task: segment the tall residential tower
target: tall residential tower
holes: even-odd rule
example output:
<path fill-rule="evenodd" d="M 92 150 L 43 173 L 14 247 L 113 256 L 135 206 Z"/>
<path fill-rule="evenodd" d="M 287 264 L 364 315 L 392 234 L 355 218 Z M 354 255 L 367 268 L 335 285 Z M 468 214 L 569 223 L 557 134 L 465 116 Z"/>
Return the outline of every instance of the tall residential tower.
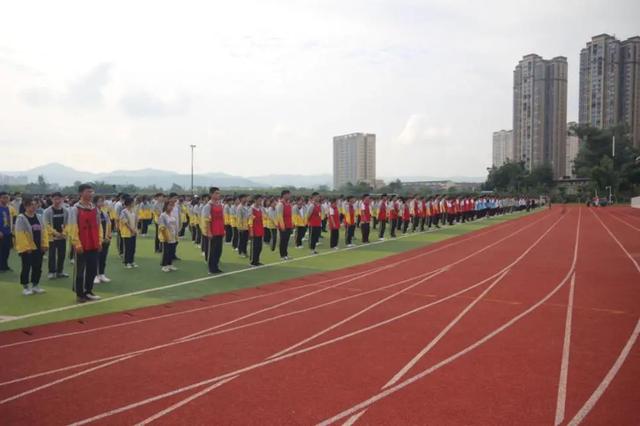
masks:
<path fill-rule="evenodd" d="M 625 123 L 629 126 L 633 144 L 640 149 L 640 36 L 635 36 L 623 41 L 607 34 L 601 34 L 593 37 L 581 51 L 580 56 L 580 73 L 579 120 L 580 124 L 586 124 L 599 128 L 606 128 Z"/>
<path fill-rule="evenodd" d="M 357 184 L 363 182 L 375 187 L 376 179 L 376 138 L 375 134 L 360 133 L 353 133 L 345 135 L 333 137 L 333 183 L 334 189 L 338 189 L 348 183 Z"/>
<path fill-rule="evenodd" d="M 513 159 L 513 130 L 501 130 L 493 133 L 493 158 L 492 165 L 496 167 L 500 167 L 508 161 Z"/>
<path fill-rule="evenodd" d="M 514 70 L 513 139 L 514 160 L 524 162 L 526 169 L 530 170 L 540 165 L 547 164 L 551 165 L 555 178 L 562 178 L 565 174 L 566 159 L 567 111 L 567 62 L 566 57 L 557 57 L 547 60 L 535 54 L 530 54 L 523 57 Z"/>

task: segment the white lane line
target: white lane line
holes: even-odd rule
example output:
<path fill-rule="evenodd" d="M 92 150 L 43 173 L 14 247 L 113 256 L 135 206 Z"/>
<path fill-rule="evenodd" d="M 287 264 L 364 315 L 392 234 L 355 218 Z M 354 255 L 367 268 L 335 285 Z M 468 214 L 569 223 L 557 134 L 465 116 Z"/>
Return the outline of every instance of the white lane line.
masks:
<path fill-rule="evenodd" d="M 385 389 L 395 384 L 421 359 L 432 349 L 436 346 L 443 337 L 491 290 L 511 271 L 508 269 L 503 272 L 478 296 L 459 313 L 443 330 L 420 351 L 402 368 L 398 371 L 394 377 L 385 384 L 382 389 Z"/>
<path fill-rule="evenodd" d="M 432 349 L 436 346 L 439 342 L 464 316 L 474 306 L 496 285 L 510 272 L 510 269 L 506 269 L 478 296 L 469 304 L 433 339 L 420 351 L 387 382 L 381 389 L 383 390 L 393 385 L 397 382 L 421 359 Z M 363 410 L 351 416 L 344 424 L 347 425 L 353 425 L 368 410 Z"/>
<path fill-rule="evenodd" d="M 406 287 L 393 293 L 392 294 L 369 305 L 361 310 L 326 328 L 268 357 L 267 359 L 276 358 L 297 348 L 315 339 L 356 318 L 395 297 L 402 294 L 431 279 L 436 277 L 446 270 L 442 268 L 435 271 L 429 275 Z"/>
<path fill-rule="evenodd" d="M 399 381 L 421 359 L 438 344 L 443 337 L 496 285 L 509 273 L 512 268 L 528 254 L 530 250 L 538 244 L 555 226 L 560 221 L 558 220 L 542 235 L 538 239 L 530 248 L 523 253 L 513 262 L 498 273 L 499 274 L 495 281 L 468 305 L 432 340 L 420 351 L 383 386 L 381 390 L 387 389 Z M 353 425 L 366 411 L 366 409 L 351 416 L 345 423 L 347 425 Z"/>
<path fill-rule="evenodd" d="M 380 327 L 399 320 L 459 296 L 490 281 L 500 274 L 499 272 L 472 285 L 459 291 L 437 300 L 418 307 L 404 313 L 343 335 L 294 352 L 288 353 L 277 358 L 267 360 L 227 373 L 170 391 L 166 393 L 154 396 L 138 402 L 114 409 L 97 415 L 93 417 L 81 420 L 73 424 L 78 426 L 102 419 L 121 412 L 130 410 L 149 403 L 203 386 L 253 370 L 327 346 Z M 518 259 L 522 259 L 543 238 L 541 237 L 528 248 Z M 545 232 L 548 232 L 564 218 L 564 216 L 560 216 L 557 221 Z"/>
<path fill-rule="evenodd" d="M 79 335 L 116 328 L 133 325 L 150 321 L 169 318 L 176 316 L 203 311 L 234 304 L 250 301 L 300 289 L 318 286 L 330 282 L 360 274 L 362 271 L 352 273 L 323 280 L 322 281 L 296 286 L 263 294 L 216 304 L 155 316 L 120 323 L 97 327 L 89 329 L 63 333 L 27 340 L 0 345 L 0 349 L 12 347 L 54 339 Z"/>
<path fill-rule="evenodd" d="M 634 329 L 622 350 L 616 360 L 599 385 L 596 389 L 568 424 L 568 426 L 578 426 L 590 412 L 604 393 L 619 371 L 637 340 L 640 333 L 640 320 L 638 320 Z"/>
<path fill-rule="evenodd" d="M 221 386 L 233 380 L 239 376 L 235 376 L 216 383 L 193 395 L 180 401 L 165 409 L 159 412 L 136 424 L 136 426 L 144 426 L 151 423 L 156 420 L 168 414 L 200 397 Z"/>
<path fill-rule="evenodd" d="M 610 216 L 624 224 L 625 224 L 633 229 L 637 231 L 640 231 L 640 228 L 639 228 L 628 222 L 618 217 L 613 214 L 610 214 Z"/>
<path fill-rule="evenodd" d="M 236 322 L 285 305 L 328 290 L 345 284 L 354 280 L 355 279 L 343 282 L 317 290 L 301 296 L 296 297 L 254 312 L 222 324 L 203 329 L 195 333 L 183 337 L 175 340 L 186 340 L 194 337 Z M 473 238 L 467 238 L 460 241 L 455 241 L 426 252 L 425 252 L 399 260 L 392 264 L 382 266 L 365 271 L 358 279 L 386 269 L 394 268 L 400 265 L 426 255 L 441 251 L 449 247 L 457 245 Z M 534 225 L 544 219 L 542 218 L 527 225 L 526 225 L 513 233 L 508 235 L 498 242 L 502 241 Z M 483 235 L 490 234 L 485 232 Z"/>
<path fill-rule="evenodd" d="M 403 389 L 408 386 L 456 360 L 477 348 L 530 314 L 556 294 L 566 283 L 574 272 L 578 256 L 578 252 L 581 218 L 581 207 L 579 213 L 573 257 L 573 261 L 566 275 L 559 284 L 546 295 L 532 306 L 482 338 L 469 346 L 434 365 L 411 377 L 391 387 L 386 389 L 359 403 L 341 412 L 330 418 L 318 423 L 318 426 L 327 426 L 344 418 L 366 409 L 375 403 Z"/>
<path fill-rule="evenodd" d="M 73 375 L 62 378 L 23 392 L 4 399 L 0 401 L 0 405 L 5 404 L 12 401 L 31 394 L 38 391 L 48 388 L 55 385 L 89 373 L 102 368 L 107 367 L 117 362 L 124 360 L 124 359 L 118 359 L 111 362 L 99 365 L 90 369 L 84 370 Z M 126 359 L 132 358 L 137 355 L 131 355 L 125 358 Z"/>
<path fill-rule="evenodd" d="M 574 298 L 575 280 L 575 271 L 571 279 L 566 316 L 563 347 L 559 380 L 555 419 L 555 425 L 557 426 L 563 422 L 565 416 L 566 399 L 569 364 L 570 349 L 572 325 L 572 318 Z"/>
<path fill-rule="evenodd" d="M 615 377 L 627 358 L 632 348 L 636 342 L 640 333 L 640 318 L 616 360 L 601 382 L 581 408 L 578 411 L 569 423 L 570 426 L 574 426 L 580 424 L 597 403 Z M 637 262 L 619 240 L 604 223 L 598 215 L 591 211 L 592 213 L 633 264 L 640 274 L 640 266 Z"/>
<path fill-rule="evenodd" d="M 297 348 L 319 337 L 349 321 L 401 294 L 412 289 L 418 285 L 463 262 L 484 252 L 510 238 L 522 232 L 537 222 L 523 227 L 508 235 L 460 259 L 448 264 L 439 270 L 434 271 L 435 275 L 426 278 L 386 297 L 368 306 L 362 310 L 323 330 L 275 354 L 268 358 L 275 358 L 281 355 Z"/>
<path fill-rule="evenodd" d="M 429 231 L 418 232 L 399 236 L 395 239 L 380 240 L 352 247 L 347 247 L 337 250 L 332 250 L 313 255 L 309 255 L 288 260 L 275 262 L 256 267 L 245 268 L 216 275 L 203 277 L 171 284 L 163 286 L 146 289 L 103 298 L 99 300 L 91 302 L 91 304 L 75 304 L 32 313 L 14 317 L 7 320 L 0 321 L 0 323 L 10 322 L 63 311 L 85 307 L 120 299 L 173 288 L 196 283 L 225 277 L 245 272 L 254 271 L 261 269 L 304 260 L 320 256 L 333 254 L 379 244 L 404 238 L 430 233 L 436 232 L 436 230 L 427 230 Z M 509 223 L 509 221 L 502 223 Z"/>

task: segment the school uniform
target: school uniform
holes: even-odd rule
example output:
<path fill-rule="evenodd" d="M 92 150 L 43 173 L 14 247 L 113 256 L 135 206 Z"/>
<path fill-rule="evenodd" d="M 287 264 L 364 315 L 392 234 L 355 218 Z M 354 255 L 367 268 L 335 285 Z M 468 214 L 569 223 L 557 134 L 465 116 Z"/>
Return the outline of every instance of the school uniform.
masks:
<path fill-rule="evenodd" d="M 77 204 L 69 209 L 69 221 L 68 226 L 71 245 L 76 249 L 76 257 L 74 265 L 74 290 L 80 301 L 98 298 L 92 293 L 95 278 L 97 274 L 99 252 L 102 248 L 101 244 L 104 238 L 103 229 L 100 223 L 100 216 L 99 211 L 96 206 L 91 203 L 84 205 L 80 203 L 75 203 Z M 82 253 L 78 253 L 81 248 Z"/>
<path fill-rule="evenodd" d="M 0 232 L 4 235 L 0 239 L 0 272 L 9 271 L 8 261 L 11 249 L 14 231 L 13 227 L 14 227 L 11 213 L 10 206 L 4 207 L 0 206 Z"/>
<path fill-rule="evenodd" d="M 340 219 L 340 215 L 339 210 L 336 205 L 331 205 L 329 209 L 329 219 L 330 241 L 330 248 L 337 248 L 339 241 Z"/>
<path fill-rule="evenodd" d="M 162 256 L 161 265 L 162 267 L 171 266 L 175 257 L 176 250 L 179 231 L 179 221 L 171 213 L 163 212 L 158 219 L 159 235 L 159 239 L 162 246 Z"/>
<path fill-rule="evenodd" d="M 19 254 L 22 266 L 20 276 L 20 282 L 26 290 L 31 283 L 34 287 L 38 287 L 41 278 L 42 268 L 43 252 L 48 249 L 48 239 L 42 217 L 36 214 L 30 217 L 23 213 L 17 216 L 15 226 L 16 250 Z"/>
<path fill-rule="evenodd" d="M 386 227 L 388 214 L 387 213 L 387 201 L 381 200 L 378 205 L 378 222 L 380 227 L 379 232 L 379 239 L 383 239 L 385 234 Z"/>
<path fill-rule="evenodd" d="M 344 221 L 346 234 L 345 237 L 345 242 L 347 246 L 353 245 L 352 242 L 355 231 L 356 224 L 355 223 L 355 208 L 353 204 L 347 203 L 344 209 Z"/>
<path fill-rule="evenodd" d="M 48 261 L 48 270 L 49 274 L 54 274 L 58 276 L 62 276 L 64 272 L 64 265 L 66 250 L 66 229 L 68 222 L 68 210 L 62 205 L 56 209 L 53 205 L 44 210 L 43 215 L 45 230 L 49 242 Z"/>
<path fill-rule="evenodd" d="M 100 213 L 100 225 L 102 229 L 102 233 L 103 237 L 101 245 L 102 249 L 98 255 L 98 268 L 97 272 L 98 276 L 104 276 L 106 268 L 106 263 L 108 256 L 112 234 L 112 226 L 108 209 L 101 209 L 99 213 Z"/>
<path fill-rule="evenodd" d="M 225 235 L 224 216 L 224 208 L 222 204 L 213 202 L 210 206 L 210 217 L 208 235 L 209 233 L 209 245 L 207 261 L 209 273 L 218 273 L 222 272 L 219 267 L 219 264 L 222 253 Z"/>
<path fill-rule="evenodd" d="M 250 264 L 253 266 L 260 266 L 260 255 L 262 250 L 264 234 L 265 234 L 264 230 L 263 213 L 261 207 L 255 205 L 250 208 L 250 212 L 248 218 L 248 225 L 251 242 L 251 260 Z"/>
<path fill-rule="evenodd" d="M 134 264 L 136 248 L 136 226 L 137 220 L 135 212 L 130 209 L 124 208 L 120 214 L 119 223 L 119 228 L 123 243 L 123 263 L 126 265 L 132 265 Z M 159 239 L 159 230 L 157 233 Z M 159 223 L 155 223 L 157 224 L 159 229 Z"/>
<path fill-rule="evenodd" d="M 244 205 L 239 205 L 236 209 L 236 223 L 238 231 L 238 251 L 239 255 L 244 256 L 249 256 L 247 251 L 248 247 L 249 233 L 248 221 L 249 217 L 249 208 Z"/>
<path fill-rule="evenodd" d="M 371 207 L 369 201 L 363 201 L 361 206 L 360 217 L 360 228 L 362 236 L 362 243 L 369 243 L 370 228 L 371 224 L 370 224 L 372 216 Z"/>
<path fill-rule="evenodd" d="M 280 237 L 279 252 L 281 258 L 288 258 L 288 247 L 290 238 L 294 228 L 293 217 L 293 209 L 290 203 L 282 200 L 276 205 L 276 223 L 279 229 Z"/>
<path fill-rule="evenodd" d="M 321 208 L 320 204 L 316 203 L 310 203 L 307 209 L 307 220 L 310 231 L 310 249 L 314 252 L 316 251 L 316 247 L 320 237 L 321 233 L 322 225 L 321 212 Z"/>

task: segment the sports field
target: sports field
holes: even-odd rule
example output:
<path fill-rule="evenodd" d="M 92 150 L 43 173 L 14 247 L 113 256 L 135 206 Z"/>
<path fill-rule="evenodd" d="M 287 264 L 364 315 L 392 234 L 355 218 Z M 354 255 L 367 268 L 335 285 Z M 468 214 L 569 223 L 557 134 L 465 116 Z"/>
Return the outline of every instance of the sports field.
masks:
<path fill-rule="evenodd" d="M 9 424 L 390 424 L 597 424 L 634 425 L 640 423 L 640 349 L 636 342 L 640 329 L 640 211 L 627 208 L 590 209 L 577 206 L 558 206 L 513 220 L 486 221 L 265 268 L 163 290 L 4 323 L 18 325 L 97 313 L 115 303 L 123 303 L 119 309 L 161 302 L 160 306 L 0 333 L 0 417 Z M 111 295 L 170 283 L 177 275 L 157 273 L 157 258 L 141 258 L 138 282 Z M 71 291 L 58 283 L 45 297 L 53 297 L 60 306 L 68 305 Z M 172 301 L 224 289 L 245 289 L 179 302 Z M 200 267 L 197 253 L 187 259 L 187 247 L 179 255 Z M 2 310 L 23 300 L 16 296 L 10 304 L 2 300 Z M 237 260 L 225 270 L 245 267 Z M 15 315 L 39 311 L 36 306 Z M 462 235 L 426 245 L 457 233 Z M 278 282 L 256 288 L 257 283 Z"/>

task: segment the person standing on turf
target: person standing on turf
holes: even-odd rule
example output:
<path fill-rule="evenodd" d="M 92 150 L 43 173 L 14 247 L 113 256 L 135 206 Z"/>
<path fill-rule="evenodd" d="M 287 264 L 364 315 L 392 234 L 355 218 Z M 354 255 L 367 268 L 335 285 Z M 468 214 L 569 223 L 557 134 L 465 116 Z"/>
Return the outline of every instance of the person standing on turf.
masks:
<path fill-rule="evenodd" d="M 290 202 L 290 190 L 283 190 L 281 193 L 281 197 L 276 206 L 276 223 L 278 227 L 280 235 L 279 253 L 282 260 L 289 260 L 288 249 L 289 242 L 294 226 L 292 218 L 292 206 Z"/>
<path fill-rule="evenodd" d="M 338 250 L 340 223 L 340 214 L 336 199 L 332 198 L 330 202 L 328 217 L 328 222 L 330 233 L 330 249 Z"/>
<path fill-rule="evenodd" d="M 13 231 L 13 222 L 9 204 L 10 198 L 7 192 L 1 191 L 0 194 L 0 272 L 6 272 L 11 270 L 8 265 L 8 260 L 12 245 Z"/>
<path fill-rule="evenodd" d="M 93 283 L 97 274 L 98 256 L 102 249 L 103 232 L 100 222 L 100 216 L 97 208 L 92 202 L 94 190 L 90 184 L 83 184 L 78 187 L 80 199 L 69 211 L 69 233 L 72 247 L 75 249 L 76 259 L 74 266 L 74 288 L 78 303 L 101 299 L 93 293 Z"/>
<path fill-rule="evenodd" d="M 236 217 L 238 232 L 238 253 L 241 257 L 246 258 L 248 257 L 249 228 L 248 223 L 250 208 L 247 204 L 248 196 L 244 194 L 239 196 L 240 202 L 236 210 Z"/>
<path fill-rule="evenodd" d="M 379 231 L 379 240 L 384 241 L 385 230 L 387 222 L 387 194 L 383 193 L 379 201 L 378 206 L 378 223 L 380 228 Z"/>
<path fill-rule="evenodd" d="M 222 273 L 219 267 L 219 264 L 223 248 L 225 233 L 224 206 L 221 201 L 221 196 L 219 188 L 215 187 L 211 187 L 209 191 L 211 201 L 210 205 L 209 238 L 209 255 L 207 259 L 208 264 L 209 274 L 215 274 Z"/>
<path fill-rule="evenodd" d="M 20 277 L 20 282 L 23 287 L 23 295 L 29 295 L 43 293 L 44 291 L 39 285 L 41 274 L 43 256 L 48 248 L 48 236 L 47 238 L 43 219 L 36 214 L 36 204 L 33 199 L 25 197 L 22 203 L 24 212 L 18 215 L 15 225 L 16 249 L 21 258 L 22 266 Z"/>
<path fill-rule="evenodd" d="M 110 213 L 109 209 L 105 204 L 105 199 L 101 196 L 94 196 L 94 203 L 99 210 L 100 218 L 100 223 L 102 230 L 102 241 L 101 245 L 102 249 L 98 256 L 98 268 L 96 277 L 94 280 L 94 284 L 107 283 L 111 281 L 105 274 L 106 266 L 112 235 L 112 224 L 110 218 Z"/>
<path fill-rule="evenodd" d="M 124 199 L 123 205 L 123 209 L 120 215 L 119 222 L 119 228 L 123 240 L 124 252 L 124 257 L 123 261 L 126 269 L 130 269 L 139 267 L 135 262 L 137 227 L 137 220 L 136 215 L 133 209 L 133 200 L 130 196 Z M 158 222 L 156 222 L 156 226 L 158 226 Z"/>
<path fill-rule="evenodd" d="M 344 209 L 344 213 L 345 235 L 346 235 L 345 242 L 347 247 L 353 247 L 352 241 L 355 231 L 356 224 L 355 221 L 355 211 L 354 200 L 353 196 L 348 196 L 347 199 L 346 206 Z"/>
<path fill-rule="evenodd" d="M 158 220 L 159 239 L 162 245 L 162 253 L 161 268 L 162 272 L 168 272 L 175 271 L 178 269 L 173 264 L 178 239 L 179 227 L 179 218 L 177 219 L 173 213 L 177 203 L 171 198 L 163 207 L 163 211 Z"/>
<path fill-rule="evenodd" d="M 44 210 L 43 217 L 46 232 L 49 244 L 48 261 L 48 279 L 61 278 L 70 277 L 63 271 L 66 251 L 66 229 L 68 221 L 68 212 L 63 203 L 63 198 L 60 192 L 52 193 L 52 205 Z"/>
<path fill-rule="evenodd" d="M 362 198 L 361 204 L 360 221 L 360 228 L 362 236 L 362 243 L 369 243 L 369 238 L 372 214 L 371 209 L 371 202 L 369 194 L 364 194 Z"/>
<path fill-rule="evenodd" d="M 262 249 L 264 234 L 263 212 L 262 205 L 263 200 L 261 195 L 254 195 L 254 204 L 250 207 L 248 219 L 248 227 L 249 237 L 251 241 L 251 260 L 250 265 L 254 267 L 261 266 L 260 260 L 260 256 Z"/>
<path fill-rule="evenodd" d="M 319 192 L 313 192 L 308 206 L 307 207 L 307 222 L 309 226 L 310 232 L 310 248 L 312 254 L 317 254 L 316 247 L 320 237 L 321 233 L 322 225 L 321 210 L 321 206 L 319 202 Z"/>

